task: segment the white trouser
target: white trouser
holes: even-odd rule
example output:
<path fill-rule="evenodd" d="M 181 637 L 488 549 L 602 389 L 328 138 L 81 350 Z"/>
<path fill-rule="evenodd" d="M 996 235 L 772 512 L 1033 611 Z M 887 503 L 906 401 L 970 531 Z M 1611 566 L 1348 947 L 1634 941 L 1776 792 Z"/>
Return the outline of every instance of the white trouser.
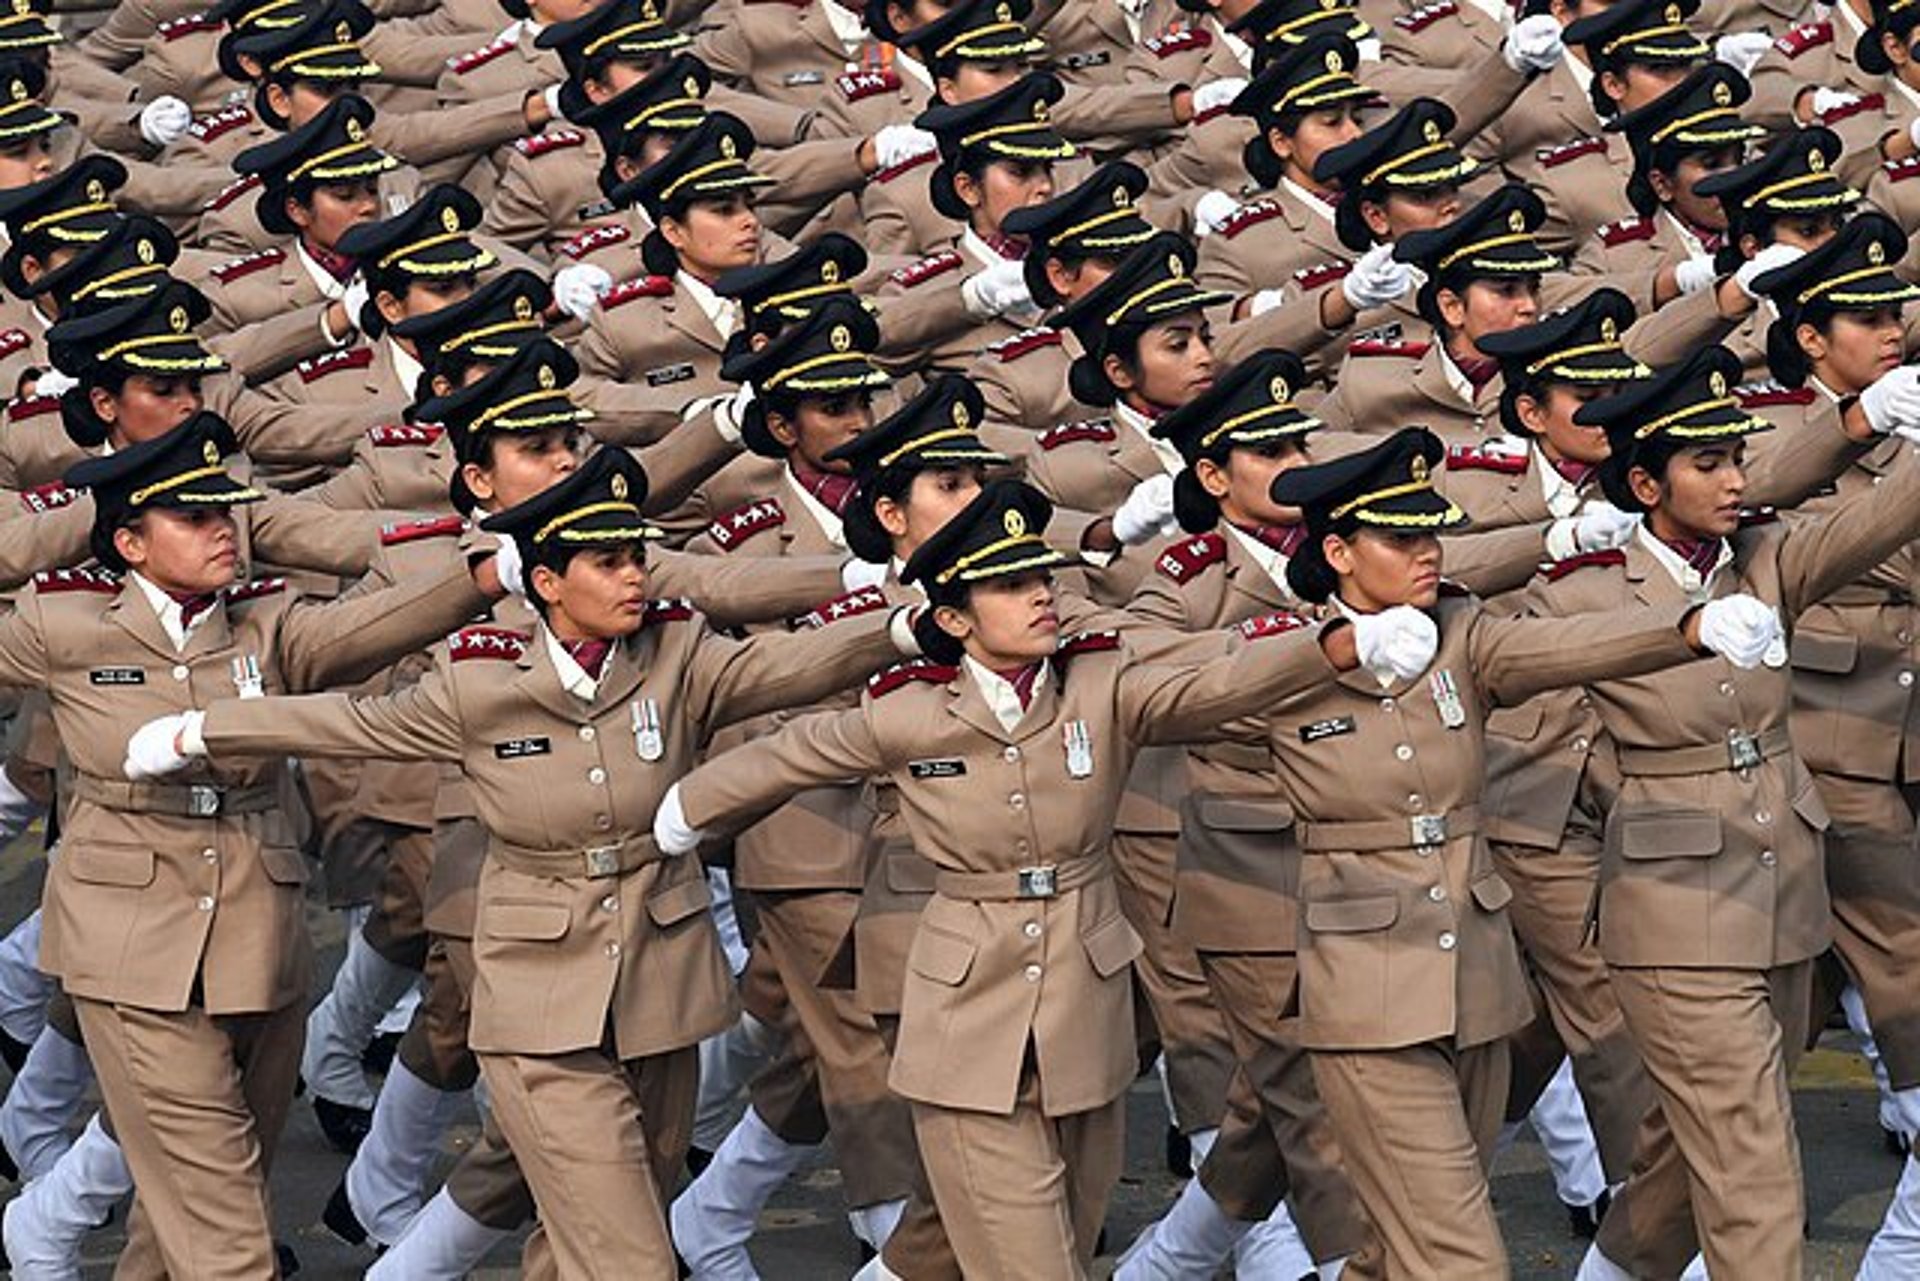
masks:
<path fill-rule="evenodd" d="M 347 1197 L 356 1218 L 376 1245 L 391 1246 L 401 1237 L 422 1206 L 443 1134 L 466 1093 L 440 1091 L 420 1079 L 396 1056 L 374 1106 L 370 1131 L 344 1174 Z"/>
<path fill-rule="evenodd" d="M 0 1107 L 0 1139 L 25 1181 L 43 1176 L 72 1144 L 68 1127 L 85 1103 L 95 1076 L 84 1046 L 71 1040 L 50 1025 L 41 1031 Z"/>
<path fill-rule="evenodd" d="M 812 1148 L 783 1141 L 750 1107 L 714 1153 L 713 1161 L 672 1203 L 669 1214 L 674 1243 L 696 1281 L 758 1281 L 747 1247 L 761 1209 L 786 1179 L 798 1168 Z"/>
<path fill-rule="evenodd" d="M 743 1011 L 734 1025 L 700 1042 L 700 1078 L 691 1145 L 709 1153 L 717 1149 L 737 1124 L 744 1108 L 744 1092 L 750 1081 L 771 1056 L 777 1042 L 774 1033 L 751 1014 Z"/>
<path fill-rule="evenodd" d="M 117 1204 L 134 1189 L 132 1175 L 116 1142 L 103 1131 L 96 1113 L 71 1148 L 46 1175 L 26 1185 L 6 1207 L 0 1228 L 15 1281 L 80 1281 L 79 1250 L 86 1235 L 105 1220 Z"/>
<path fill-rule="evenodd" d="M 395 1245 L 374 1262 L 365 1275 L 369 1281 L 464 1281 L 496 1245 L 510 1237 L 513 1232 L 484 1225 L 461 1209 L 443 1185 L 414 1218 Z"/>
<path fill-rule="evenodd" d="M 45 1025 L 46 1008 L 56 989 L 55 981 L 41 971 L 38 964 L 42 918 L 38 907 L 0 941 L 0 1029 L 24 1045 L 32 1045 Z"/>
<path fill-rule="evenodd" d="M 1541 1142 L 1553 1174 L 1559 1199 L 1567 1206 L 1592 1206 L 1608 1187 L 1584 1104 L 1573 1076 L 1571 1059 L 1564 1059 L 1527 1118 Z"/>
<path fill-rule="evenodd" d="M 301 1070 L 307 1086 L 316 1096 L 347 1106 L 371 1109 L 376 1101 L 360 1060 L 385 1015 L 408 989 L 418 984 L 420 975 L 385 959 L 367 943 L 359 924 L 367 909 L 357 908 L 344 913 L 350 923 L 346 953 L 327 996 L 310 1012 Z"/>

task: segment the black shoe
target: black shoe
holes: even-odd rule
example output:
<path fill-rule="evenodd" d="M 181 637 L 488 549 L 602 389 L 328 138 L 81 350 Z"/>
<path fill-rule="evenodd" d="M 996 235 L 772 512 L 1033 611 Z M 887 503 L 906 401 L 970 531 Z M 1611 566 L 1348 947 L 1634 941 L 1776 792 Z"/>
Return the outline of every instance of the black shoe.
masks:
<path fill-rule="evenodd" d="M 316 1094 L 313 1098 L 313 1107 L 320 1127 L 329 1144 L 339 1153 L 352 1156 L 371 1130 L 371 1109 L 348 1106 L 331 1101 Z"/>
<path fill-rule="evenodd" d="M 368 1045 L 361 1056 L 362 1068 L 371 1075 L 383 1076 L 388 1073 L 400 1043 L 400 1033 L 385 1033 L 376 1036 Z"/>
<path fill-rule="evenodd" d="M 1590 1241 L 1594 1239 L 1611 1203 L 1611 1191 L 1604 1190 L 1592 1205 L 1570 1205 L 1566 1207 L 1572 1233 L 1577 1237 Z"/>
<path fill-rule="evenodd" d="M 676 1274 L 680 1281 L 685 1281 L 693 1275 L 691 1270 L 676 1248 L 674 1252 L 674 1257 L 676 1268 Z"/>
<path fill-rule="evenodd" d="M 366 1244 L 368 1232 L 358 1219 L 349 1199 L 344 1175 L 330 1197 L 323 1212 L 322 1221 L 325 1227 L 342 1240 L 354 1246 Z"/>
<path fill-rule="evenodd" d="M 0 1029 L 0 1058 L 17 1077 L 31 1048 L 28 1043 L 21 1042 Z"/>
<path fill-rule="evenodd" d="M 298 1257 L 292 1248 L 285 1243 L 276 1240 L 274 1244 L 275 1257 L 279 1270 L 279 1274 L 282 1279 L 291 1278 L 299 1272 L 301 1267 Z"/>
<path fill-rule="evenodd" d="M 1888 1155 L 1903 1160 L 1911 1154 L 1911 1145 L 1908 1139 L 1902 1132 L 1883 1127 L 1883 1142 Z"/>
<path fill-rule="evenodd" d="M 714 1155 L 712 1151 L 700 1148 L 696 1146 L 690 1146 L 685 1159 L 685 1164 L 690 1178 L 696 1178 L 710 1165 Z"/>
<path fill-rule="evenodd" d="M 1191 1143 L 1187 1136 L 1176 1127 L 1170 1126 L 1166 1130 L 1165 1149 L 1165 1160 L 1167 1172 L 1175 1178 L 1186 1178 L 1194 1174 Z"/>

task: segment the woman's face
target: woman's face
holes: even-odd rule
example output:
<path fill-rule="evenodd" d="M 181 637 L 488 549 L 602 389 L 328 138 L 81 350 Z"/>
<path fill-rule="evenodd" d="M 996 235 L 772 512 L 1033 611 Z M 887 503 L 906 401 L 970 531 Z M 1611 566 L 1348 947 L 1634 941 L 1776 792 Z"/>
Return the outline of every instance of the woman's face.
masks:
<path fill-rule="evenodd" d="M 1460 192 L 1456 186 L 1444 185 L 1420 190 L 1390 192 L 1382 202 L 1363 200 L 1360 205 L 1361 216 L 1377 239 L 1394 242 L 1411 232 L 1446 226 L 1457 218 L 1461 210 Z"/>
<path fill-rule="evenodd" d="M 528 583 L 547 604 L 547 622 L 554 635 L 563 640 L 588 639 L 612 640 L 631 634 L 639 628 L 645 611 L 647 575 L 644 548 L 636 543 L 580 552 L 569 559 L 564 573 L 556 573 L 546 565 L 535 566 Z"/>
<path fill-rule="evenodd" d="M 373 179 L 361 179 L 317 186 L 312 193 L 310 204 L 303 204 L 289 196 L 287 203 L 289 217 L 311 243 L 326 251 L 333 251 L 341 236 L 353 227 L 373 220 L 378 216 L 380 204 L 377 186 Z"/>
<path fill-rule="evenodd" d="M 1311 462 L 1303 440 L 1278 439 L 1256 445 L 1236 446 L 1229 451 L 1224 466 L 1209 459 L 1200 459 L 1193 468 L 1203 488 L 1219 503 L 1224 520 L 1246 527 L 1266 525 L 1273 526 L 1298 524 L 1302 517 L 1298 509 L 1275 504 L 1269 495 L 1273 479 L 1283 472 Z"/>
<path fill-rule="evenodd" d="M 1211 329 L 1201 313 L 1187 313 L 1147 327 L 1139 340 L 1135 362 L 1130 367 L 1117 355 L 1109 354 L 1102 363 L 1108 377 L 1135 409 L 1152 415 L 1182 406 L 1212 386 L 1215 374 Z"/>
<path fill-rule="evenodd" d="M 490 443 L 487 465 L 471 462 L 463 464 L 462 479 L 485 511 L 505 510 L 538 495 L 578 468 L 584 434 L 577 427 L 559 427 L 532 433 L 495 433 Z"/>
<path fill-rule="evenodd" d="M 1832 390 L 1843 395 L 1858 394 L 1880 377 L 1901 364 L 1905 355 L 1904 332 L 1900 307 L 1892 305 L 1867 310 L 1838 312 L 1831 317 L 1824 332 L 1805 322 L 1796 327 L 1796 337 L 1810 361 L 1815 375 Z"/>
<path fill-rule="evenodd" d="M 0 190 L 10 190 L 37 182 L 51 176 L 54 171 L 50 133 L 39 133 L 0 144 Z"/>
<path fill-rule="evenodd" d="M 1484 335 L 1504 332 L 1533 323 L 1539 315 L 1539 277 L 1529 276 L 1507 279 L 1472 280 L 1462 290 L 1442 289 L 1435 294 L 1438 309 L 1450 332 L 1473 345 Z M 1477 355 L 1476 351 L 1456 354 Z"/>
<path fill-rule="evenodd" d="M 237 560 L 237 524 L 229 508 L 220 506 L 190 510 L 152 509 L 142 513 L 135 522 L 114 532 L 114 546 L 130 567 L 165 590 L 189 594 L 211 593 L 233 584 Z"/>
<path fill-rule="evenodd" d="M 1639 465 L 1629 470 L 1628 481 L 1637 499 L 1648 509 L 1647 520 L 1654 533 L 1664 538 L 1688 538 L 1697 539 L 1729 536 L 1738 529 L 1746 482 L 1744 471 L 1745 443 L 1737 439 L 1681 449 L 1667 463 L 1662 476 L 1657 479 Z"/>
<path fill-rule="evenodd" d="M 1744 148 L 1739 144 L 1731 144 L 1711 151 L 1688 153 L 1680 158 L 1671 173 L 1656 169 L 1650 171 L 1648 177 L 1656 197 L 1693 225 L 1717 231 L 1726 229 L 1726 214 L 1718 198 L 1700 195 L 1695 188 L 1701 180 L 1716 173 L 1739 166 L 1744 158 Z"/>
<path fill-rule="evenodd" d="M 894 555 L 905 560 L 981 492 L 983 472 L 979 467 L 951 467 L 919 471 L 913 476 L 903 502 L 882 496 L 874 501 L 875 518 L 892 540 Z"/>
<path fill-rule="evenodd" d="M 1340 579 L 1339 595 L 1351 608 L 1371 613 L 1403 604 L 1425 609 L 1437 603 L 1442 560 L 1440 539 L 1431 532 L 1393 532 L 1362 528 L 1349 538 L 1329 534 L 1324 541 L 1325 555 Z"/>
<path fill-rule="evenodd" d="M 935 623 L 961 640 L 969 655 L 992 670 L 1007 671 L 1050 656 L 1058 646 L 1059 621 L 1055 606 L 1055 591 L 1051 575 L 1041 572 L 986 580 L 972 587 L 965 607 L 939 607 Z"/>
<path fill-rule="evenodd" d="M 415 278 L 408 282 L 403 296 L 397 296 L 384 290 L 375 297 L 376 305 L 389 327 L 413 317 L 429 314 L 467 297 L 473 292 L 475 280 L 469 273 L 443 278 Z"/>
<path fill-rule="evenodd" d="M 983 236 L 999 234 L 1004 218 L 1015 210 L 1044 203 L 1052 198 L 1054 189 L 1051 163 L 1046 161 L 997 160 L 985 166 L 978 178 L 964 171 L 954 174 L 954 191 L 972 212 L 971 224 L 975 232 Z"/>
<path fill-rule="evenodd" d="M 939 77 L 935 84 L 938 97 L 946 104 L 958 105 L 982 99 L 1007 87 L 1022 78 L 1028 69 L 1025 63 L 1011 60 L 996 62 L 961 61 L 953 70 L 953 74 Z"/>
<path fill-rule="evenodd" d="M 759 257 L 762 233 L 760 218 L 745 197 L 737 195 L 723 199 L 704 199 L 691 202 L 683 219 L 666 216 L 658 225 L 663 236 L 679 256 L 682 267 L 701 279 L 712 281 L 725 271 L 755 263 Z"/>
<path fill-rule="evenodd" d="M 860 435 L 873 425 L 871 393 L 860 391 L 831 396 L 806 396 L 801 399 L 792 418 L 770 413 L 766 416 L 769 432 L 807 467 L 816 472 L 846 472 L 846 463 L 827 461 L 826 454 Z"/>
<path fill-rule="evenodd" d="M 122 445 L 134 444 L 160 436 L 190 418 L 204 407 L 200 378 L 196 376 L 165 376 L 135 372 L 127 377 L 117 395 L 97 386 L 89 391 L 90 404 L 96 416 L 107 423 L 115 442 Z"/>
<path fill-rule="evenodd" d="M 1547 387 L 1544 398 L 1523 395 L 1517 398 L 1516 407 L 1523 423 L 1551 457 L 1575 463 L 1592 465 L 1603 461 L 1611 452 L 1604 429 L 1576 424 L 1574 416 L 1581 406 L 1606 394 L 1602 387 L 1554 384 Z"/>
<path fill-rule="evenodd" d="M 1349 103 L 1305 114 L 1290 136 L 1277 128 L 1268 129 L 1268 144 L 1286 167 L 1285 177 L 1302 186 L 1313 186 L 1313 168 L 1322 154 L 1360 136 L 1363 131 L 1357 108 Z"/>
<path fill-rule="evenodd" d="M 1770 242 L 1810 251 L 1825 243 L 1838 233 L 1845 216 L 1837 212 L 1819 212 L 1784 216 L 1772 221 Z M 1743 255 L 1750 258 L 1763 247 L 1757 238 L 1749 235 L 1741 238 Z"/>

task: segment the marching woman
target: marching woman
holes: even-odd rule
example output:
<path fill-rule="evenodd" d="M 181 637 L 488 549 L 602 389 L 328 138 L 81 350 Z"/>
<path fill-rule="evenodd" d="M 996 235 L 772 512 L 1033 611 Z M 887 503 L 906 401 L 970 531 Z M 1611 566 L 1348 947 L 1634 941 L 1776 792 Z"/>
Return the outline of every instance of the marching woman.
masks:
<path fill-rule="evenodd" d="M 531 634 L 486 626 L 458 632 L 419 684 L 394 695 L 354 700 L 341 695 L 226 703 L 207 717 L 167 718 L 146 727 L 129 747 L 130 773 L 162 772 L 208 752 L 222 759 L 283 753 L 443 760 L 461 765 L 490 843 L 479 887 L 471 1038 L 499 1120 L 531 1188 L 562 1277 L 673 1278 L 675 1270 L 661 1196 L 677 1175 L 690 1137 L 699 1041 L 732 1023 L 732 985 L 708 911 L 707 883 L 698 861 L 669 856 L 650 839 L 654 810 L 673 779 L 686 773 L 713 727 L 787 704 L 807 704 L 900 656 L 912 648 L 905 617 L 876 614 L 808 634 L 735 642 L 712 633 L 685 602 L 648 599 L 643 550 L 653 531 L 641 518 L 646 476 L 626 452 L 605 448 L 549 488 L 481 522 L 516 547 L 537 619 Z"/>

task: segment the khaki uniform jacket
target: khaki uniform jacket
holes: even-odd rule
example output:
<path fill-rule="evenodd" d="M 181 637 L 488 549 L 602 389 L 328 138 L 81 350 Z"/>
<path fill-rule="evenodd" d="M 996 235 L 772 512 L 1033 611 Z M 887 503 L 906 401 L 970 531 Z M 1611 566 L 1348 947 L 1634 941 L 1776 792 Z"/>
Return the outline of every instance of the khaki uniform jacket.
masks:
<path fill-rule="evenodd" d="M 1502 432 L 1498 410 L 1500 384 L 1497 378 L 1479 389 L 1471 401 L 1465 400 L 1449 379 L 1450 365 L 1438 344 L 1354 344 L 1350 349 L 1335 390 L 1318 408 L 1317 414 L 1331 429 L 1384 436 L 1411 422 L 1428 426 L 1448 445 L 1475 445 Z"/>
<path fill-rule="evenodd" d="M 1606 224 L 1629 218 L 1635 213 L 1625 194 L 1633 167 L 1630 149 L 1622 137 L 1605 132 L 1588 96 L 1564 61 L 1531 82 L 1511 108 L 1479 133 L 1469 150 L 1475 157 L 1495 161 L 1512 180 L 1528 184 L 1547 205 L 1548 219 L 1534 235 L 1544 246 L 1570 257 Z"/>
<path fill-rule="evenodd" d="M 1863 166 L 1858 159 L 1879 140 L 1886 87 L 1874 76 L 1860 68 L 1852 55 L 1857 36 L 1852 26 L 1842 21 L 1806 22 L 1785 28 L 1754 68 L 1750 78 L 1754 95 L 1741 109 L 1742 117 L 1777 133 L 1789 131 L 1803 123 L 1794 110 L 1801 95 L 1820 86 L 1859 94 L 1863 99 L 1862 107 L 1830 113 L 1819 121 L 1836 130 L 1843 142 L 1841 175 L 1857 188 L 1864 184 L 1877 154 Z"/>
<path fill-rule="evenodd" d="M 1223 227 L 1202 238 L 1195 276 L 1205 287 L 1231 292 L 1238 301 L 1266 288 L 1278 288 L 1292 280 L 1309 289 L 1318 271 L 1349 265 L 1353 255 L 1339 239 L 1333 227 L 1331 206 L 1319 211 L 1308 206 L 1305 199 L 1280 186 L 1241 206 Z"/>
<path fill-rule="evenodd" d="M 842 75 L 868 70 L 881 71 L 882 43 L 869 37 L 866 49 L 850 53 L 830 24 L 823 6 L 839 0 L 803 0 L 798 7 L 783 0 L 761 0 L 737 5 L 729 22 L 704 28 L 696 38 L 693 50 L 709 67 L 716 81 L 756 97 L 809 110 L 820 108 L 828 98 L 828 86 Z"/>
<path fill-rule="evenodd" d="M 786 704 L 816 700 L 895 656 L 883 614 L 812 633 L 736 642 L 717 635 L 683 602 L 657 602 L 648 625 L 614 648 L 591 703 L 563 688 L 540 630 L 530 637 L 496 628 L 471 629 L 455 637 L 432 671 L 401 694 L 358 701 L 335 695 L 252 705 L 235 700 L 210 711 L 204 732 L 208 749 L 220 757 L 292 751 L 458 762 L 491 843 L 479 888 L 471 1044 L 479 1053 L 557 1055 L 599 1046 L 610 1027 L 617 1058 L 629 1060 L 690 1046 L 733 1021 L 732 985 L 711 920 L 705 875 L 697 859 L 663 859 L 651 843 L 653 816 L 666 789 L 689 770 L 714 727 Z M 634 728 L 642 715 L 657 719 L 660 741 L 645 744 Z"/>
<path fill-rule="evenodd" d="M 256 211 L 261 192 L 259 180 L 251 176 L 229 183 L 199 210 L 194 241 L 206 249 L 242 254 L 273 249 L 287 250 L 292 240 L 270 232 L 261 224 Z M 424 181 L 421 173 L 408 165 L 376 175 L 376 186 L 383 217 L 404 212 L 418 198 Z M 217 282 L 221 268 L 214 268 L 212 275 Z"/>
<path fill-rule="evenodd" d="M 1168 472 L 1167 466 L 1146 438 L 1134 429 L 1109 416 L 1060 425 L 1039 435 L 1026 458 L 1028 480 L 1054 503 L 1083 512 L 1109 513 L 1125 500 L 1139 481 Z"/>
<path fill-rule="evenodd" d="M 932 368 L 944 372 L 965 372 L 985 350 L 1022 332 L 1021 326 L 1003 317 L 980 321 L 966 310 L 962 289 L 965 280 L 986 266 L 961 246 L 958 228 L 949 222 L 947 239 L 929 255 L 891 270 L 874 300 L 882 334 L 882 347 L 875 359 L 895 375 Z"/>
<path fill-rule="evenodd" d="M 1042 433 L 1059 424 L 1101 417 L 1103 410 L 1075 400 L 1068 386 L 1070 365 L 1084 351 L 1071 331 L 1040 326 L 989 345 L 970 366 L 968 376 L 984 395 L 987 422 L 1022 432 Z"/>
<path fill-rule="evenodd" d="M 62 571 L 42 579 L 16 612 L 0 621 L 0 683 L 47 690 L 60 739 L 77 775 L 64 824 L 62 853 L 49 874 L 41 964 L 76 997 L 173 1012 L 201 1004 L 213 1015 L 271 1011 L 308 996 L 312 965 L 304 921 L 306 868 L 277 796 L 283 765 L 277 759 L 234 766 L 197 765 L 163 784 L 128 784 L 122 768 L 128 738 L 148 720 L 233 696 L 239 663 L 255 665 L 265 693 L 312 689 L 362 678 L 482 609 L 486 603 L 461 566 L 455 573 L 349 601 L 307 604 L 277 579 L 231 588 L 177 650 L 138 585 L 92 571 Z M 226 812 L 196 817 L 188 788 L 208 788 Z"/>
<path fill-rule="evenodd" d="M 537 34 L 528 22 L 519 22 L 477 49 L 452 60 L 438 80 L 437 91 L 443 105 L 451 106 L 507 98 L 519 104 L 529 94 L 539 92 L 565 79 L 565 70 L 556 51 L 539 49 L 533 44 Z M 499 147 L 464 166 L 439 175 L 443 180 L 457 182 L 487 203 L 509 159 L 505 148 Z"/>
<path fill-rule="evenodd" d="M 648 276 L 609 292 L 592 314 L 575 349 L 583 375 L 641 384 L 652 389 L 667 389 L 687 402 L 732 389 L 719 378 L 724 339 L 697 303 L 672 277 Z"/>
<path fill-rule="evenodd" d="M 543 134 L 514 143 L 493 198 L 487 204 L 481 227 L 485 232 L 551 263 L 564 247 L 589 230 L 612 222 L 615 212 L 602 193 L 598 177 L 604 154 L 594 134 L 573 128 L 550 128 Z"/>

